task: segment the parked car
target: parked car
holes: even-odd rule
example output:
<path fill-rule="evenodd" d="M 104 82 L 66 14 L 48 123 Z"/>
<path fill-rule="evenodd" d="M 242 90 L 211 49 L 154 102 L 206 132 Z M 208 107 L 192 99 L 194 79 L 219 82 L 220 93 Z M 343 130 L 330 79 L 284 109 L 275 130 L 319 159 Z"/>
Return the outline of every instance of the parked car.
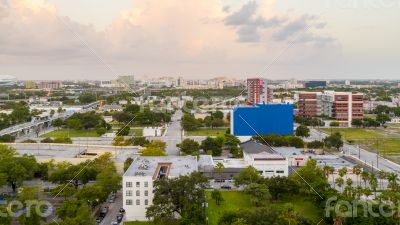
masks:
<path fill-rule="evenodd" d="M 122 222 L 123 216 L 124 215 L 117 215 L 117 217 L 116 218 L 118 223 Z"/>
<path fill-rule="evenodd" d="M 122 206 L 119 210 L 120 213 L 125 213 L 125 209 L 122 208 Z"/>
<path fill-rule="evenodd" d="M 99 217 L 96 218 L 96 223 L 98 224 L 102 223 L 101 222 L 104 218 L 99 216 Z"/>
<path fill-rule="evenodd" d="M 108 206 L 104 206 L 101 210 L 100 213 L 100 217 L 103 217 L 103 219 L 108 212 L 108 208 L 109 210 Z"/>
<path fill-rule="evenodd" d="M 227 185 L 223 185 L 222 187 L 221 185 L 221 189 L 225 189 L 229 190 L 233 188 L 232 187 Z"/>

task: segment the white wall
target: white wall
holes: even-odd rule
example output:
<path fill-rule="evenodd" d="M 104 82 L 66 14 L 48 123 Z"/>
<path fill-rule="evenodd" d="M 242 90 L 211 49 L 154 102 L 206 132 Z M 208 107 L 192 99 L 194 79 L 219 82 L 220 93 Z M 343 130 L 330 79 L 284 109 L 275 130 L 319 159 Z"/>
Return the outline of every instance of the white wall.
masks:
<path fill-rule="evenodd" d="M 146 208 L 150 206 L 154 197 L 153 190 L 153 184 L 152 177 L 148 176 L 123 176 L 123 207 L 126 212 L 126 221 L 147 221 L 146 214 Z M 127 187 L 127 182 L 132 182 L 132 187 Z M 132 192 L 132 196 L 127 196 L 128 192 Z M 128 205 L 128 200 L 132 201 L 132 205 Z M 145 182 L 148 182 L 148 187 L 145 187 Z M 136 182 L 139 182 L 139 187 L 136 186 Z M 148 196 L 145 196 L 145 191 L 147 191 Z M 138 190 L 139 196 L 136 195 Z M 145 204 L 146 200 L 148 204 Z"/>

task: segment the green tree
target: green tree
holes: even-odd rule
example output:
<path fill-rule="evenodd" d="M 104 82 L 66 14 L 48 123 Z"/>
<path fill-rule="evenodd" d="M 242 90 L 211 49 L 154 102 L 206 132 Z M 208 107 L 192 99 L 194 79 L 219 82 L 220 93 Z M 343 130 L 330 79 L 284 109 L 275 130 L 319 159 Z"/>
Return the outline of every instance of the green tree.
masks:
<path fill-rule="evenodd" d="M 55 113 L 55 111 L 56 110 L 52 109 L 50 111 L 50 117 L 53 117 Z"/>
<path fill-rule="evenodd" d="M 86 186 L 81 188 L 77 193 L 77 199 L 83 202 L 88 202 L 90 207 L 94 207 L 101 203 L 102 202 L 106 201 L 108 195 L 101 185 L 95 184 L 97 185 L 90 186 Z"/>
<path fill-rule="evenodd" d="M 124 163 L 124 171 L 126 172 L 134 160 L 132 159 L 134 158 L 127 158 Z"/>
<path fill-rule="evenodd" d="M 326 146 L 331 148 L 332 147 L 337 149 L 338 150 L 342 147 L 343 147 L 342 135 L 338 132 L 336 132 L 331 135 L 325 138 L 324 137 L 324 142 Z"/>
<path fill-rule="evenodd" d="M 154 195 L 153 204 L 147 208 L 146 215 L 147 218 L 152 219 L 157 223 L 161 224 L 165 221 L 177 220 L 184 224 L 204 224 L 206 219 L 204 211 L 204 203 L 206 202 L 205 189 L 208 183 L 208 179 L 198 172 L 191 173 L 192 174 L 175 178 L 157 180 L 154 185 Z"/>
<path fill-rule="evenodd" d="M 2 206 L 0 206 L 0 214 L 4 216 L 0 216 L 0 224 L 5 225 L 10 225 L 12 220 L 11 216 L 9 215 L 6 207 Z"/>
<path fill-rule="evenodd" d="M 183 153 L 187 155 L 191 155 L 195 153 L 198 153 L 200 149 L 200 144 L 196 141 L 192 139 L 184 139 L 181 144 L 177 144 L 177 146 L 180 150 Z"/>
<path fill-rule="evenodd" d="M 260 181 L 262 177 L 261 176 L 255 168 L 250 166 L 243 170 L 236 176 L 234 178 L 234 182 L 236 186 L 244 185 L 248 185 L 252 183 L 256 183 Z"/>
<path fill-rule="evenodd" d="M 117 136 L 128 136 L 130 132 L 130 127 L 128 126 L 124 126 L 120 128 L 116 133 Z"/>
<path fill-rule="evenodd" d="M 278 176 L 272 176 L 274 177 L 267 178 L 262 181 L 267 185 L 267 186 L 273 200 L 279 200 L 281 197 L 291 195 L 298 193 L 299 186 L 298 185 L 294 180 L 288 177 Z"/>
<path fill-rule="evenodd" d="M 55 197 L 63 197 L 65 201 L 66 200 L 71 197 L 75 194 L 76 194 L 76 190 L 74 186 L 71 184 L 66 184 L 68 185 L 62 184 L 51 190 L 51 195 Z"/>
<path fill-rule="evenodd" d="M 339 122 L 335 121 L 334 121 L 330 123 L 330 127 L 338 127 L 340 125 Z"/>
<path fill-rule="evenodd" d="M 107 129 L 103 127 L 98 128 L 96 129 L 96 133 L 100 136 L 104 135 L 107 131 Z"/>
<path fill-rule="evenodd" d="M 298 169 L 296 173 L 292 175 L 292 179 L 296 181 L 300 188 L 299 187 L 300 192 L 311 196 L 316 196 L 314 197 L 319 198 L 318 194 L 317 193 L 326 191 L 329 187 L 330 187 L 326 177 L 325 178 L 324 173 L 322 169 L 318 166 L 316 161 L 312 159 L 309 159 L 306 165 Z"/>
<path fill-rule="evenodd" d="M 54 127 L 59 128 L 63 126 L 64 122 L 62 119 L 58 118 L 54 120 L 52 124 L 53 124 Z"/>
<path fill-rule="evenodd" d="M 206 139 L 202 141 L 201 146 L 202 149 L 206 152 L 211 152 L 213 156 L 220 156 L 222 152 L 222 149 L 223 143 L 216 138 L 208 137 Z"/>
<path fill-rule="evenodd" d="M 324 147 L 324 142 L 319 141 L 317 140 L 313 140 L 315 141 L 308 142 L 307 145 L 308 148 L 316 149 L 320 149 Z"/>
<path fill-rule="evenodd" d="M 245 192 L 251 196 L 251 201 L 256 207 L 265 206 L 271 198 L 271 195 L 269 191 L 267 186 L 265 184 L 251 183 L 245 187 Z"/>
<path fill-rule="evenodd" d="M 193 115 L 189 114 L 185 114 L 182 119 L 181 124 L 184 130 L 189 131 L 197 130 L 200 126 L 201 125 L 199 121 L 195 119 Z"/>
<path fill-rule="evenodd" d="M 144 146 L 150 143 L 145 137 L 134 137 L 131 139 L 133 140 L 132 143 L 134 146 Z"/>
<path fill-rule="evenodd" d="M 353 119 L 352 121 L 352 125 L 356 127 L 362 127 L 363 125 L 363 120 L 361 119 Z"/>
<path fill-rule="evenodd" d="M 222 195 L 220 191 L 215 189 L 215 191 L 214 189 L 211 193 L 211 197 L 214 201 L 215 200 L 216 205 L 220 205 L 223 200 L 223 199 Z"/>
<path fill-rule="evenodd" d="M 86 104 L 91 103 L 96 101 L 96 96 L 90 93 L 82 93 L 78 98 L 79 102 L 83 104 Z"/>
<path fill-rule="evenodd" d="M 301 126 L 298 126 L 295 132 L 295 135 L 301 137 L 309 137 L 310 135 L 310 131 L 308 127 L 303 125 L 299 125 Z"/>
<path fill-rule="evenodd" d="M 165 156 L 166 154 L 167 153 L 163 150 L 159 148 L 150 147 L 146 147 L 140 154 L 142 155 L 140 156 Z"/>
<path fill-rule="evenodd" d="M 75 129 L 80 130 L 78 129 L 83 129 L 83 125 L 81 121 L 82 120 L 76 119 L 71 119 L 71 118 L 66 121 L 66 126 L 71 129 Z"/>

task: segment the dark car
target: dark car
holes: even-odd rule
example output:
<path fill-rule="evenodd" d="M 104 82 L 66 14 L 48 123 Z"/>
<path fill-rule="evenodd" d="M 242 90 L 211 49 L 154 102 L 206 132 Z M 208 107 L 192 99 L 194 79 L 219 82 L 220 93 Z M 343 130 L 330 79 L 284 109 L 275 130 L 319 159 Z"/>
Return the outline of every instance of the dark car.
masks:
<path fill-rule="evenodd" d="M 100 222 L 105 218 L 100 216 L 96 218 L 96 223 L 98 224 L 102 223 Z"/>
<path fill-rule="evenodd" d="M 125 213 L 125 209 L 121 208 L 119 210 L 120 213 Z"/>
<path fill-rule="evenodd" d="M 120 223 L 122 221 L 123 217 L 122 215 L 118 215 L 116 218 L 118 223 Z"/>
<path fill-rule="evenodd" d="M 106 206 L 102 208 L 100 212 L 100 217 L 105 217 L 105 216 L 108 212 L 108 207 Z"/>

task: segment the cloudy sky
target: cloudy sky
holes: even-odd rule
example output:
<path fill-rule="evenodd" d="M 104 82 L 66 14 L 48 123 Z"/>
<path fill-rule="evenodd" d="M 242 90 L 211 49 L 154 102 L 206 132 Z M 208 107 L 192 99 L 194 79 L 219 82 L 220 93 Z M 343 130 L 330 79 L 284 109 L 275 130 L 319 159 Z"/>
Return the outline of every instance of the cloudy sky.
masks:
<path fill-rule="evenodd" d="M 301 79 L 323 78 L 328 79 L 372 79 L 400 79 L 400 0 L 256 0 L 252 1 L 238 0 L 83 0 L 79 1 L 63 0 L 0 0 L 0 75 L 15 75 L 20 79 L 113 79 L 119 75 L 132 74 L 138 77 L 173 76 L 182 76 L 188 78 L 202 78 L 220 76 L 243 78 L 253 76 L 260 76 L 272 79 L 296 78 Z"/>

